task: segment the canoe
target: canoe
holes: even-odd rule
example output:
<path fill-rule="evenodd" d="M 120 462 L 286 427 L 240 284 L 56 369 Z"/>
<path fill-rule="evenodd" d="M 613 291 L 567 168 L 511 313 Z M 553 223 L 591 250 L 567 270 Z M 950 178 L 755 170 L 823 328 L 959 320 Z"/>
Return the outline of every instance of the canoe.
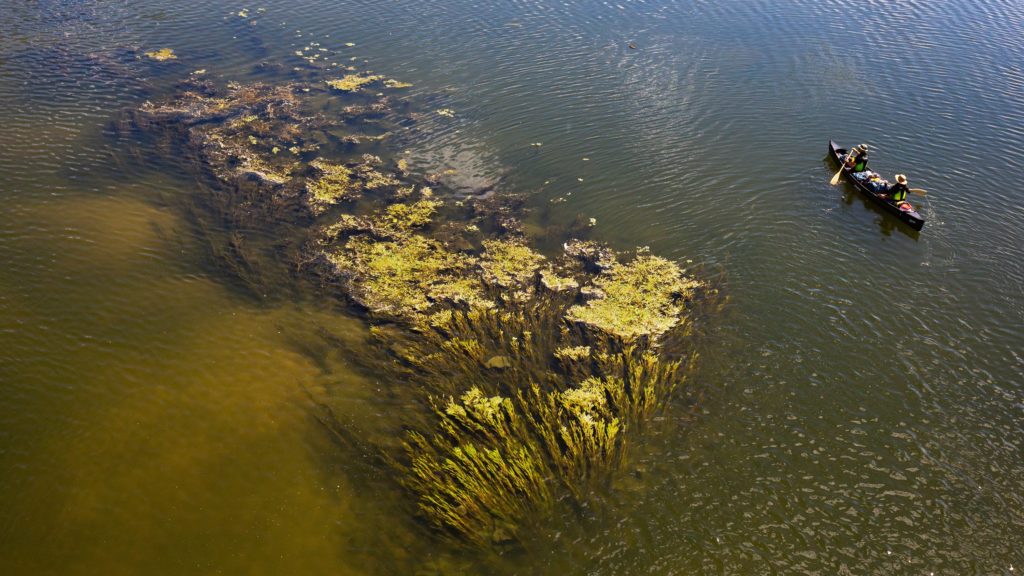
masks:
<path fill-rule="evenodd" d="M 843 172 L 849 182 L 885 211 L 895 216 L 915 230 L 921 230 L 925 221 L 923 217 L 911 207 L 909 210 L 902 209 L 890 200 L 883 198 L 865 183 L 853 176 L 852 170 L 844 167 Z M 829 144 L 829 154 L 838 167 L 841 163 L 848 150 L 839 147 L 830 139 Z"/>

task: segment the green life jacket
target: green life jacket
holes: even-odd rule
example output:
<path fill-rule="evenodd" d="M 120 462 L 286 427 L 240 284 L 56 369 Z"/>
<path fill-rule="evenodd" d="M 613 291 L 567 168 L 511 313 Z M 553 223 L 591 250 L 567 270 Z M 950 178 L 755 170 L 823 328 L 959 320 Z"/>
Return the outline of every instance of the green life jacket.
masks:
<path fill-rule="evenodd" d="M 891 192 L 890 197 L 893 201 L 898 203 L 906 199 L 907 193 L 908 188 L 904 185 L 896 184 L 893 188 Z"/>

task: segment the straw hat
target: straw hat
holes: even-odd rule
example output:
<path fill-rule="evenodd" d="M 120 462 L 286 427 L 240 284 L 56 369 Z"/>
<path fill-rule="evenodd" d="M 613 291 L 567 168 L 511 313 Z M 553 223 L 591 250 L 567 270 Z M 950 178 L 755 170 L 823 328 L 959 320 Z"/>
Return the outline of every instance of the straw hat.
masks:
<path fill-rule="evenodd" d="M 860 147 L 861 150 L 865 152 L 869 151 L 868 150 L 868 145 L 866 144 L 861 144 Z"/>
<path fill-rule="evenodd" d="M 897 174 L 895 177 L 897 182 L 900 184 L 905 184 L 907 183 L 907 179 L 905 175 L 901 174 Z"/>

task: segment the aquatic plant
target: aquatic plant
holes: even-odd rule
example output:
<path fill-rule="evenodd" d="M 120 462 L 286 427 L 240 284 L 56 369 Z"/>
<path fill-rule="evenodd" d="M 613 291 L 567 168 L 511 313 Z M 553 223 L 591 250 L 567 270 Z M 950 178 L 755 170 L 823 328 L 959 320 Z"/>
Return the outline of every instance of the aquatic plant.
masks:
<path fill-rule="evenodd" d="M 522 404 L 530 407 L 534 425 L 544 442 L 546 454 L 551 458 L 566 486 L 578 500 L 584 501 L 591 482 L 604 480 L 615 471 L 622 457 L 624 445 L 620 440 L 623 425 L 608 400 L 609 388 L 622 388 L 622 381 L 588 377 L 576 386 L 563 391 L 544 394 L 534 386 Z"/>
<path fill-rule="evenodd" d="M 286 173 L 271 167 L 261 158 L 257 156 L 247 156 L 242 158 L 238 170 L 239 174 L 249 174 L 265 182 L 272 184 L 283 184 L 288 182 L 291 177 Z"/>
<path fill-rule="evenodd" d="M 597 242 L 589 240 L 572 239 L 564 244 L 563 249 L 566 256 L 574 259 L 584 264 L 587 271 L 594 272 L 608 269 L 618 264 L 615 253 L 608 247 Z"/>
<path fill-rule="evenodd" d="M 577 251 L 549 263 L 517 238 L 484 238 L 477 256 L 449 251 L 418 233 L 388 231 L 387 215 L 417 213 L 416 204 L 396 203 L 385 208 L 380 216 L 362 217 L 358 227 L 350 226 L 345 259 L 334 259 L 339 270 L 349 270 L 350 292 L 373 312 L 410 321 L 410 331 L 377 331 L 381 343 L 396 359 L 385 368 L 432 395 L 463 398 L 462 404 L 451 401 L 438 411 L 432 432 L 414 431 L 406 438 L 407 460 L 397 463 L 425 518 L 442 532 L 474 545 L 517 539 L 522 527 L 537 522 L 550 507 L 552 494 L 568 494 L 570 501 L 582 506 L 595 489 L 609 484 L 625 457 L 629 430 L 643 429 L 643 423 L 664 407 L 684 378 L 687 357 L 663 358 L 657 346 L 660 336 L 688 330 L 684 309 L 699 283 L 685 277 L 676 264 L 642 253 L 620 264 L 615 254 L 596 244 L 587 245 L 586 255 L 596 256 L 606 267 L 596 274 L 581 271 L 587 260 Z M 561 285 L 559 290 L 536 291 L 535 287 L 544 271 Z M 587 304 L 574 304 L 580 273 L 590 281 L 583 290 L 592 298 Z M 492 423 L 484 431 L 470 427 L 466 420 Z M 368 242 L 365 230 L 375 233 L 377 240 Z M 630 305 L 649 307 L 639 311 L 623 309 Z M 426 224 L 428 215 L 413 221 Z M 432 204 L 419 209 L 432 213 Z"/>
<path fill-rule="evenodd" d="M 627 264 L 612 264 L 595 278 L 592 284 L 584 289 L 584 294 L 591 298 L 586 304 L 574 306 L 568 310 L 566 318 L 595 328 L 628 341 L 644 336 L 657 337 L 677 325 L 682 319 L 686 303 L 700 283 L 685 277 L 678 265 L 666 259 L 650 255 L 639 255 Z"/>
<path fill-rule="evenodd" d="M 591 346 L 567 346 L 555 350 L 555 356 L 559 359 L 565 362 L 579 362 L 590 358 L 591 354 Z"/>
<path fill-rule="evenodd" d="M 440 201 L 425 199 L 410 204 L 398 203 L 389 205 L 381 216 L 374 221 L 373 228 L 379 235 L 397 237 L 406 235 L 415 229 L 425 226 L 430 222 L 438 207 L 442 205 Z"/>
<path fill-rule="evenodd" d="M 515 299 L 527 298 L 532 293 L 539 268 L 544 260 L 543 256 L 535 252 L 520 241 L 505 239 L 488 239 L 483 241 L 484 252 L 480 260 L 482 279 L 489 285 L 501 289 L 503 294 Z"/>
<path fill-rule="evenodd" d="M 360 175 L 364 181 L 365 188 L 372 190 L 378 190 L 382 188 L 391 187 L 399 185 L 400 181 L 391 175 L 373 169 L 373 164 L 380 164 L 380 159 L 371 156 L 369 161 L 364 155 L 364 162 L 361 164 Z"/>
<path fill-rule="evenodd" d="M 341 79 L 280 85 L 230 83 L 226 91 L 193 77 L 171 101 L 146 105 L 133 119 L 137 126 L 160 127 L 185 144 L 199 171 L 220 183 L 212 222 L 280 231 L 268 254 L 297 253 L 288 273 L 317 285 L 320 294 L 345 297 L 370 321 L 376 373 L 407 386 L 423 403 L 426 419 L 407 417 L 403 453 L 393 454 L 394 442 L 381 446 L 428 524 L 457 541 L 479 546 L 516 541 L 560 506 L 583 508 L 595 490 L 609 486 L 628 455 L 629 439 L 667 405 L 694 356 L 681 343 L 690 326 L 689 307 L 702 286 L 671 261 L 641 251 L 629 257 L 591 240 L 569 240 L 560 254 L 541 254 L 529 245 L 520 220 L 522 202 L 498 197 L 451 202 L 441 177 L 414 177 L 404 157 L 387 164 L 372 153 L 397 120 L 388 97 L 369 102 L 360 89 L 377 81 L 392 89 L 405 85 L 376 75 L 352 74 Z M 242 235 L 236 229 L 221 253 L 236 260 L 237 276 L 257 282 L 262 263 L 253 259 Z"/>
<path fill-rule="evenodd" d="M 177 59 L 177 55 L 174 53 L 173 49 L 165 47 L 163 48 L 151 51 L 145 52 L 144 55 L 149 58 L 158 61 L 164 61 Z"/>
<path fill-rule="evenodd" d="M 342 200 L 353 200 L 360 194 L 361 190 L 353 181 L 353 170 L 345 166 L 331 163 L 318 159 L 309 164 L 318 170 L 321 176 L 306 181 L 306 187 L 308 194 L 308 202 L 313 213 L 322 212 L 328 207 Z"/>
<path fill-rule="evenodd" d="M 491 398 L 501 398 L 502 416 L 516 425 L 489 430 L 485 438 L 446 422 L 460 411 L 450 405 L 432 435 L 414 431 L 407 440 L 408 464 L 399 466 L 421 504 L 421 512 L 434 525 L 464 542 L 487 543 L 496 522 L 514 539 L 516 532 L 507 527 L 510 517 L 521 523 L 538 522 L 538 516 L 524 517 L 525 511 L 537 512 L 550 507 L 551 494 L 569 495 L 569 501 L 582 506 L 596 488 L 608 485 L 625 458 L 627 431 L 642 429 L 643 423 L 665 407 L 675 388 L 685 380 L 683 359 L 669 360 L 643 345 L 616 346 L 610 339 L 594 339 L 564 323 L 562 305 L 548 300 L 533 300 L 527 310 L 519 306 L 449 312 L 411 333 L 388 332 L 385 339 L 399 363 L 390 366 L 403 372 L 400 377 L 446 397 L 467 390 Z M 505 490 L 505 480 L 473 483 L 473 490 L 451 490 L 452 477 L 500 476 L 499 472 L 477 462 L 467 462 L 459 449 L 469 443 L 479 450 L 522 455 L 517 462 L 548 482 L 532 491 L 518 490 L 515 505 L 490 492 Z M 464 507 L 473 510 L 473 522 L 453 521 L 450 511 Z M 504 460 L 488 463 L 503 471 Z M 581 345 L 586 340 L 598 346 Z"/>
<path fill-rule="evenodd" d="M 551 267 L 548 267 L 541 270 L 540 275 L 541 285 L 548 290 L 552 292 L 561 292 L 570 291 L 574 292 L 579 288 L 579 284 L 572 276 L 562 276 Z"/>
<path fill-rule="evenodd" d="M 461 303 L 472 306 L 488 306 L 489 302 L 484 297 L 481 285 L 467 274 L 475 262 L 471 257 L 448 250 L 440 243 L 421 235 L 413 234 L 396 240 L 378 241 L 364 235 L 349 238 L 343 248 L 326 255 L 340 277 L 344 278 L 350 294 L 357 302 L 375 313 L 410 319 L 422 315 L 439 302 Z"/>
<path fill-rule="evenodd" d="M 357 91 L 366 85 L 383 80 L 384 76 L 374 75 L 349 74 L 339 79 L 330 80 L 326 81 L 327 85 L 334 89 L 346 92 L 353 92 Z"/>
<path fill-rule="evenodd" d="M 427 438 L 416 432 L 408 433 L 405 445 L 410 462 L 405 484 L 419 496 L 419 508 L 434 526 L 473 544 L 484 545 L 515 540 L 526 523 L 544 515 L 552 506 L 552 497 L 542 459 L 532 444 L 520 442 L 528 435 L 510 400 L 499 396 L 487 397 L 477 388 L 470 388 L 457 402 L 450 398 L 444 406 L 435 406 L 439 432 Z"/>

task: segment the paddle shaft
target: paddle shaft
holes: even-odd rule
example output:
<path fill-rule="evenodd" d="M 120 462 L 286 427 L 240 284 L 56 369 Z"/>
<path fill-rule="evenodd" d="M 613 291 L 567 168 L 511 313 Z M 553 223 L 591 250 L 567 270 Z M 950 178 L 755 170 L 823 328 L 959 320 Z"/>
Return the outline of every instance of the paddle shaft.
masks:
<path fill-rule="evenodd" d="M 852 148 L 847 154 L 846 157 L 840 157 L 840 168 L 830 181 L 830 185 L 836 185 L 839 183 L 840 177 L 843 171 L 846 166 L 846 159 L 850 157 L 854 153 Z"/>

